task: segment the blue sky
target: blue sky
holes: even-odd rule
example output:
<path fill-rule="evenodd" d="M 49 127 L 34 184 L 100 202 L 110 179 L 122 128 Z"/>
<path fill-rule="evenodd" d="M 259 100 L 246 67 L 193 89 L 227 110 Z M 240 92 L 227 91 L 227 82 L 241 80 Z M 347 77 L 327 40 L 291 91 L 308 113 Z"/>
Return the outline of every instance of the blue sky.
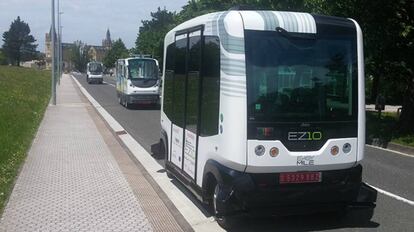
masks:
<path fill-rule="evenodd" d="M 62 37 L 64 42 L 72 42 L 76 40 L 80 40 L 92 45 L 101 45 L 102 38 L 103 40 L 108 27 L 110 30 L 112 39 L 122 38 L 128 48 L 133 48 L 141 20 L 150 18 L 150 12 L 156 11 L 158 7 L 165 8 L 171 11 L 180 11 L 182 7 L 189 1 L 187 0 L 60 0 L 62 15 L 63 36 Z M 44 47 L 45 33 L 49 31 L 51 20 L 51 0 L 0 0 L 0 31 L 1 39 L 3 33 L 8 30 L 11 22 L 18 16 L 30 26 L 32 33 L 39 45 L 38 50 L 44 52 Z M 0 40 L 0 45 L 4 43 Z"/>

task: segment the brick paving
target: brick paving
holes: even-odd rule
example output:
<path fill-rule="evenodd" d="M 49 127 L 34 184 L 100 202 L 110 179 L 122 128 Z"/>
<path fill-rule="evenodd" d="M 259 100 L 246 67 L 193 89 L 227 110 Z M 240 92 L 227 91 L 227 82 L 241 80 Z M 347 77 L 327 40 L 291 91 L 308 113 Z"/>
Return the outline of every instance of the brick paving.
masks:
<path fill-rule="evenodd" d="M 65 76 L 61 81 L 57 106 L 49 106 L 30 150 L 26 161 L 20 173 L 9 201 L 0 220 L 0 231 L 153 231 L 153 228 L 135 195 L 121 171 L 111 152 L 88 112 L 88 104 L 84 101 L 76 90 L 69 76 Z"/>

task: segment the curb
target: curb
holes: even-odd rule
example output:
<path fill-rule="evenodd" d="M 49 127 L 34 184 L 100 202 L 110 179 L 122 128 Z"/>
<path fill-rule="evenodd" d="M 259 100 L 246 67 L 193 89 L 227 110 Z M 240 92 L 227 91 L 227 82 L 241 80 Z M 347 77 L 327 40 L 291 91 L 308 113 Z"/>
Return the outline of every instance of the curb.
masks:
<path fill-rule="evenodd" d="M 382 150 L 397 154 L 408 157 L 414 158 L 414 155 L 409 153 L 407 153 L 397 150 L 391 149 L 388 147 L 389 148 L 384 148 L 382 147 L 369 144 L 365 144 L 365 146 L 373 148 Z"/>
<path fill-rule="evenodd" d="M 414 148 L 412 147 L 407 146 L 398 144 L 396 143 L 390 142 L 389 144 L 388 142 L 387 149 L 389 149 L 395 151 L 401 152 L 402 153 L 406 153 L 406 154 L 414 157 Z"/>
<path fill-rule="evenodd" d="M 158 185 L 164 193 L 168 196 L 170 200 L 195 231 L 204 231 L 208 232 L 213 231 L 224 231 L 215 221 L 213 217 L 206 217 L 202 212 L 177 186 L 172 183 L 171 179 L 168 178 L 164 172 L 164 168 L 154 160 L 150 154 L 106 111 L 88 92 L 71 73 L 70 76 L 77 85 L 80 90 L 108 125 L 118 137 L 119 141 L 126 147 L 133 156 L 145 169 L 148 173 Z"/>

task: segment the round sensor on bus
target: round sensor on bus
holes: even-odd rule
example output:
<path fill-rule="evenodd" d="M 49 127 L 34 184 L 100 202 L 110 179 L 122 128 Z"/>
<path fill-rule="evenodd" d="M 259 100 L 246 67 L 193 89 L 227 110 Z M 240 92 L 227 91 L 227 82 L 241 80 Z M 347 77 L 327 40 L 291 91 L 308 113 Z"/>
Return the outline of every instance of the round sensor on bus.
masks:
<path fill-rule="evenodd" d="M 262 156 L 265 152 L 265 147 L 263 145 L 259 145 L 255 147 L 255 154 L 258 156 Z"/>
<path fill-rule="evenodd" d="M 349 143 L 345 143 L 343 146 L 343 152 L 345 153 L 349 153 L 350 152 L 352 147 L 351 146 Z"/>

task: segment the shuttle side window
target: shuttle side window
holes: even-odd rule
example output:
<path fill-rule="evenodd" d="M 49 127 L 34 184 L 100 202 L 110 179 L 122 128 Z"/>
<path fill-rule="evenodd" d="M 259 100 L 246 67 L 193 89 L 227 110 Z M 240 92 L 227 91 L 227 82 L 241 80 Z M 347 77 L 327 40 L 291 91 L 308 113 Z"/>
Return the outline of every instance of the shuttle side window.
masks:
<path fill-rule="evenodd" d="M 170 44 L 167 48 L 166 61 L 166 66 L 164 84 L 164 94 L 163 98 L 164 98 L 163 110 L 166 115 L 171 119 L 172 119 L 173 104 L 173 90 L 174 66 L 175 46 L 175 42 L 174 44 Z"/>
<path fill-rule="evenodd" d="M 193 36 L 179 39 L 174 43 L 167 46 L 165 75 L 163 112 L 171 119 L 172 123 L 182 128 L 185 128 L 194 133 L 198 132 L 200 136 L 212 136 L 218 134 L 219 114 L 220 78 L 220 45 L 218 36 Z"/>
<path fill-rule="evenodd" d="M 220 80 L 220 47 L 219 38 L 216 36 L 204 36 L 204 45 L 202 54 L 202 90 L 201 103 L 200 132 L 200 136 L 212 136 L 218 134 L 219 114 Z"/>
<path fill-rule="evenodd" d="M 174 79 L 173 83 L 174 87 L 173 96 L 173 111 L 172 120 L 174 124 L 184 129 L 185 100 L 186 76 L 186 68 L 187 38 L 183 38 L 176 41 L 175 46 L 175 54 L 174 59 L 175 63 L 174 72 Z"/>
<path fill-rule="evenodd" d="M 186 100 L 187 98 L 186 117 L 186 129 L 194 133 L 197 133 L 198 118 L 199 106 L 200 79 L 200 74 L 201 52 L 201 35 L 196 35 L 198 36 L 193 36 L 189 38 L 189 51 L 188 70 L 187 89 L 187 93 Z"/>

